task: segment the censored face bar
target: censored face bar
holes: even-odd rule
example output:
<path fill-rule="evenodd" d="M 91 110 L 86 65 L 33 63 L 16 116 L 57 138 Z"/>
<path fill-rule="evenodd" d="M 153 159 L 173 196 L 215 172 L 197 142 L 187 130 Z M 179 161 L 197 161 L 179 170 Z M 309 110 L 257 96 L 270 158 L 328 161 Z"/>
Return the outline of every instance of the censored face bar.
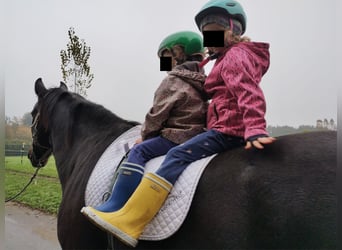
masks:
<path fill-rule="evenodd" d="M 216 31 L 203 31 L 203 42 L 205 47 L 224 47 L 224 30 L 220 30 Z"/>
<path fill-rule="evenodd" d="M 160 71 L 171 71 L 172 67 L 172 57 L 160 57 Z"/>

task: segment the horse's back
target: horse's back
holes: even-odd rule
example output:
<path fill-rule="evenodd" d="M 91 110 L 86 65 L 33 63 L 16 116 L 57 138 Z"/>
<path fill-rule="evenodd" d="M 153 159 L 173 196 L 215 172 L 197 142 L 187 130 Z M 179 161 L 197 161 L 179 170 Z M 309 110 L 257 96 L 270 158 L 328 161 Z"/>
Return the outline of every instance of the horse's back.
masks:
<path fill-rule="evenodd" d="M 314 132 L 279 137 L 274 144 L 266 146 L 264 150 L 256 150 L 248 151 L 243 148 L 223 153 L 214 158 L 204 173 L 193 202 L 192 208 L 185 226 L 180 230 L 197 236 L 194 240 L 199 241 L 198 246 L 204 248 L 243 248 L 247 249 L 278 248 L 288 249 L 299 248 L 317 248 L 324 249 L 336 247 L 336 234 L 337 230 L 336 219 L 337 213 L 336 178 L 336 142 L 337 136 L 336 132 Z M 189 233 L 190 227 L 196 232 Z"/>

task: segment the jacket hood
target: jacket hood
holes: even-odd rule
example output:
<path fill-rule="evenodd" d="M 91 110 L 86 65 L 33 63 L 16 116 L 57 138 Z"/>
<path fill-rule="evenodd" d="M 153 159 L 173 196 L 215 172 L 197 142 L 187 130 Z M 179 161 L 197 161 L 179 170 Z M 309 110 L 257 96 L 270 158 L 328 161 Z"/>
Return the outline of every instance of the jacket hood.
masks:
<path fill-rule="evenodd" d="M 172 71 L 168 72 L 169 75 L 173 75 L 181 78 L 185 81 L 191 85 L 197 90 L 202 93 L 203 91 L 203 85 L 205 81 L 206 77 L 206 76 L 202 67 L 201 69 L 198 62 L 189 61 L 184 63 L 180 65 L 175 66 L 172 70 Z"/>
<path fill-rule="evenodd" d="M 262 72 L 263 76 L 267 71 L 269 67 L 270 63 L 269 43 L 255 42 L 242 42 L 232 46 L 232 48 L 237 47 L 242 49 L 248 52 L 261 67 Z"/>

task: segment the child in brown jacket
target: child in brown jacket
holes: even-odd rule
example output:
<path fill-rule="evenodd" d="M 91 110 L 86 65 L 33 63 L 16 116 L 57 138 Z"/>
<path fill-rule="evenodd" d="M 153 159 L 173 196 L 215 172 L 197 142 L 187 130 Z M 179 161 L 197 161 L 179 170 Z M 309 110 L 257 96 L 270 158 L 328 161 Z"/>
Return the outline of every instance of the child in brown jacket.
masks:
<path fill-rule="evenodd" d="M 170 35 L 161 42 L 158 52 L 158 57 L 171 57 L 173 67 L 155 92 L 153 105 L 147 114 L 142 127 L 141 136 L 141 140 L 130 151 L 127 158 L 119 167 L 119 173 L 110 198 L 106 202 L 95 209 L 91 208 L 86 208 L 82 209 L 82 213 L 89 217 L 88 211 L 111 212 L 119 210 L 126 202 L 139 184 L 144 173 L 144 168 L 146 163 L 153 158 L 166 154 L 170 149 L 203 132 L 206 124 L 206 115 L 208 103 L 202 87 L 206 78 L 203 69 L 199 67 L 199 62 L 203 60 L 203 42 L 201 36 L 196 33 L 188 31 L 182 31 Z"/>

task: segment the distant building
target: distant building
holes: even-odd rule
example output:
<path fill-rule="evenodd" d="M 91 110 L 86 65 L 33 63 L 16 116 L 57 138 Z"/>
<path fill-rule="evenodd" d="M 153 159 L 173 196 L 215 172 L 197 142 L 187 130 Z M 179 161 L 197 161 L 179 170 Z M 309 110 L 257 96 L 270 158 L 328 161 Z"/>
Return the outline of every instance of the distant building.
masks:
<path fill-rule="evenodd" d="M 333 119 L 330 119 L 330 121 L 328 127 L 329 130 L 337 130 L 337 125 Z"/>
<path fill-rule="evenodd" d="M 327 118 L 323 120 L 319 119 L 316 122 L 316 128 L 318 129 L 322 129 L 335 130 L 336 132 L 337 128 L 337 125 L 334 120 L 335 119 L 330 119 L 330 123 Z"/>
<path fill-rule="evenodd" d="M 316 128 L 323 128 L 323 121 L 319 119 L 320 120 L 317 120 L 316 124 Z"/>

